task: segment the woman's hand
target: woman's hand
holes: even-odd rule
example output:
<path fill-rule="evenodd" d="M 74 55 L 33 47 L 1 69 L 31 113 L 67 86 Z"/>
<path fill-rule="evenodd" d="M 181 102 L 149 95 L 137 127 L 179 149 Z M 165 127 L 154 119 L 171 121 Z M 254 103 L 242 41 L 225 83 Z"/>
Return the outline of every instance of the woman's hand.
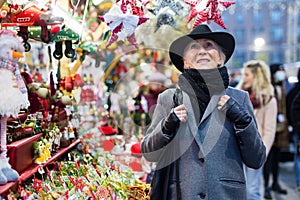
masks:
<path fill-rule="evenodd" d="M 217 105 L 218 110 L 221 110 L 222 108 L 230 98 L 228 95 L 223 95 L 222 97 L 221 95 L 219 102 L 218 103 L 218 107 Z"/>
<path fill-rule="evenodd" d="M 186 122 L 187 120 L 187 112 L 188 114 L 186 107 L 182 104 L 180 105 L 176 107 L 175 107 L 173 111 L 178 118 L 181 122 Z"/>
<path fill-rule="evenodd" d="M 241 129 L 247 127 L 252 120 L 252 118 L 246 109 L 241 105 L 233 98 L 232 98 L 227 95 L 223 95 L 220 99 L 218 103 L 218 109 L 226 114 L 226 118 L 227 116 L 234 124 L 235 122 L 236 127 Z"/>

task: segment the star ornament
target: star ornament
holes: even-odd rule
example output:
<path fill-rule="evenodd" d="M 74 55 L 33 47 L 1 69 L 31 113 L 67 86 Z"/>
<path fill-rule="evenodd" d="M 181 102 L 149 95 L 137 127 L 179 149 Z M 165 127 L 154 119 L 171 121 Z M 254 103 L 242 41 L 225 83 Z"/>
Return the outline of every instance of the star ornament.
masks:
<path fill-rule="evenodd" d="M 166 8 L 161 9 L 159 13 L 157 15 L 157 20 L 156 27 L 154 31 L 155 32 L 163 25 L 167 25 L 171 26 L 175 29 L 177 29 L 176 24 L 176 20 L 174 19 L 175 13 L 170 9 L 167 8 L 169 7 L 164 7 Z"/>
<path fill-rule="evenodd" d="M 161 10 L 167 7 L 172 10 L 175 14 L 175 15 L 179 15 L 179 12 L 184 8 L 181 1 L 179 0 L 160 0 L 153 10 L 152 11 L 154 15 L 159 15 L 157 14 L 161 13 Z"/>
<path fill-rule="evenodd" d="M 129 9 L 133 15 L 136 15 L 141 17 L 144 16 L 144 7 L 146 3 L 146 2 L 144 3 L 143 1 L 139 0 L 122 0 L 121 4 L 121 8 L 124 14 L 128 9 Z M 118 0 L 117 0 L 116 3 L 120 1 Z"/>
<path fill-rule="evenodd" d="M 111 45 L 114 41 L 120 40 L 125 41 L 126 39 L 137 48 L 138 48 L 138 46 L 135 39 L 134 32 L 137 27 L 138 26 L 148 20 L 148 18 L 142 17 L 140 17 L 136 15 L 125 13 L 122 10 L 118 5 L 114 4 L 110 10 L 103 16 L 98 16 L 98 18 L 106 23 L 109 27 L 111 31 L 111 35 L 108 41 L 107 46 L 107 47 Z"/>
<path fill-rule="evenodd" d="M 195 21 L 192 28 L 194 28 L 200 24 L 207 21 L 209 24 L 212 20 L 223 28 L 226 29 L 226 27 L 223 20 L 221 16 L 221 12 L 222 12 L 232 5 L 236 3 L 232 1 L 228 2 L 227 2 L 219 0 L 184 0 L 184 2 L 191 6 L 191 9 L 188 17 L 186 22 L 190 22 L 195 17 Z"/>

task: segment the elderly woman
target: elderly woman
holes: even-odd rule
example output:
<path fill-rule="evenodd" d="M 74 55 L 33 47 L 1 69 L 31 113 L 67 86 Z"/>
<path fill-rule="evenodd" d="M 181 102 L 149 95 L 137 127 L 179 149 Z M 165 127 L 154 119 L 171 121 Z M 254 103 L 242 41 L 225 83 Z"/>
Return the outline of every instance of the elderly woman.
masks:
<path fill-rule="evenodd" d="M 143 155 L 148 161 L 156 162 L 157 166 L 152 182 L 151 199 L 182 199 L 186 200 L 205 199 L 246 199 L 246 189 L 243 165 L 253 168 L 260 168 L 266 160 L 266 149 L 261 139 L 253 113 L 253 109 L 247 92 L 229 87 L 229 77 L 227 69 L 224 65 L 229 59 L 234 51 L 235 41 L 232 35 L 226 32 L 214 32 L 206 25 L 199 25 L 190 33 L 175 40 L 171 45 L 169 51 L 170 58 L 175 67 L 183 73 L 179 75 L 178 88 L 168 89 L 159 95 L 156 107 L 152 117 L 152 121 L 142 142 L 141 147 Z"/>

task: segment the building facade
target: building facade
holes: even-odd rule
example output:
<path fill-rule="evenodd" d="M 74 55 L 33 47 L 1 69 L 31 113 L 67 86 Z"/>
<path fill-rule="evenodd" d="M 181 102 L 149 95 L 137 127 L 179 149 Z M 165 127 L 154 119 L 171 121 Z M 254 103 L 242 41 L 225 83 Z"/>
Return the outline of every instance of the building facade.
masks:
<path fill-rule="evenodd" d="M 230 65 L 235 68 L 240 68 L 245 61 L 252 59 L 261 59 L 269 63 L 293 63 L 300 60 L 300 0 L 235 0 L 236 4 L 230 7 L 222 13 L 222 17 L 229 32 L 233 33 L 236 39 L 236 49 L 230 62 Z"/>

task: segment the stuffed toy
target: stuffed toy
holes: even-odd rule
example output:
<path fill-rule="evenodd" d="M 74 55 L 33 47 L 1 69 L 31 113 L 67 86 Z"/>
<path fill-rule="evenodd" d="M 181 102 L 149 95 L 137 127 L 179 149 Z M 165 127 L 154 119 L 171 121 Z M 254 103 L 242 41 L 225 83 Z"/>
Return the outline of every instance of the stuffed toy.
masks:
<path fill-rule="evenodd" d="M 53 72 L 51 70 L 49 79 L 50 81 L 49 85 L 48 92 L 44 92 L 39 90 L 37 91 L 36 92 L 40 98 L 41 102 L 43 105 L 44 113 L 44 117 L 49 119 L 50 122 L 55 122 L 60 129 L 62 129 L 68 125 L 67 114 L 65 110 L 66 106 L 71 105 L 72 105 L 72 100 L 70 96 L 64 95 L 62 91 L 58 89 L 56 89 L 53 76 Z M 41 95 L 40 94 L 46 94 L 44 95 L 39 96 Z"/>
<path fill-rule="evenodd" d="M 45 99 L 48 98 L 49 94 L 49 89 L 44 87 L 41 87 L 41 84 L 34 82 L 32 77 L 28 72 L 22 71 L 21 74 L 27 88 L 28 92 L 28 98 L 30 103 L 29 112 L 33 114 L 39 111 L 41 111 L 43 110 L 43 106 L 41 100 L 41 99 Z"/>
<path fill-rule="evenodd" d="M 9 163 L 9 159 L 7 156 L 7 143 L 6 136 L 7 118 L 12 116 L 13 117 L 17 117 L 21 109 L 27 109 L 29 105 L 27 90 L 26 86 L 21 76 L 17 62 L 19 58 L 23 57 L 24 49 L 21 38 L 16 35 L 13 31 L 7 30 L 1 30 L 0 33 L 0 94 L 1 97 L 0 102 L 0 114 L 1 118 L 0 133 L 0 185 L 3 185 L 11 181 L 18 181 L 18 172 L 11 168 Z"/>

